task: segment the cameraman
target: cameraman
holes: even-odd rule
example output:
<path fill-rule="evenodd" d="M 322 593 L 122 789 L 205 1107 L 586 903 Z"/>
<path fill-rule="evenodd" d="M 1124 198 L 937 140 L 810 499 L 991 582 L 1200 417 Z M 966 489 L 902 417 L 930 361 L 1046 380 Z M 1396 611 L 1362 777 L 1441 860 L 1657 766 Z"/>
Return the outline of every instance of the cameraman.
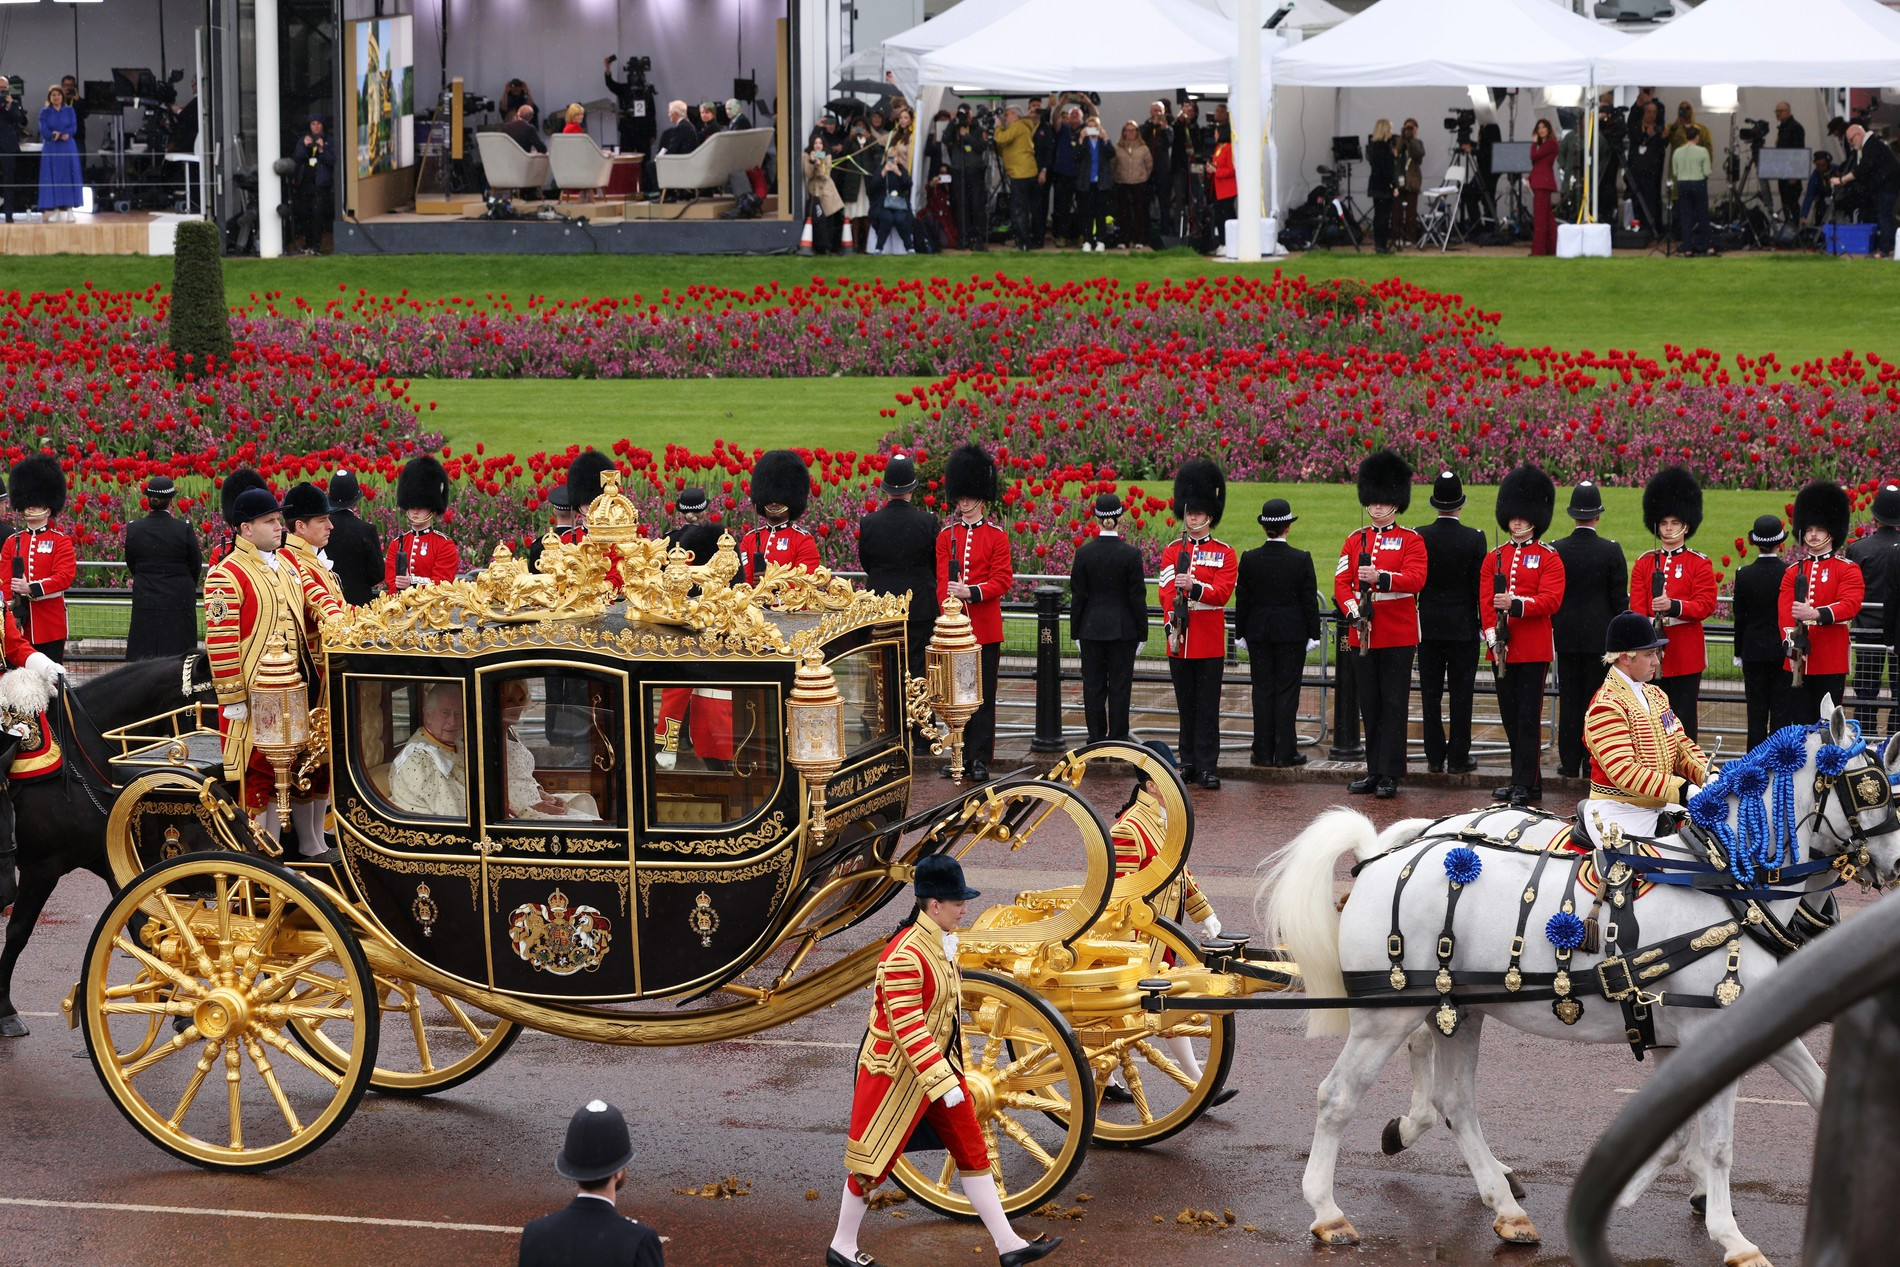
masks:
<path fill-rule="evenodd" d="M 1051 233 L 1059 245 L 1076 245 L 1080 235 L 1077 223 L 1077 180 L 1080 152 L 1083 142 L 1083 112 L 1078 106 L 1070 105 L 1061 109 L 1049 166 L 1050 182 L 1054 188 Z"/>
<path fill-rule="evenodd" d="M 969 106 L 961 104 L 945 135 L 945 147 L 952 176 L 951 194 L 960 246 L 968 251 L 987 251 L 988 213 L 987 169 L 989 142 L 980 125 L 972 119 Z"/>
<path fill-rule="evenodd" d="M 1622 159 L 1626 148 L 1626 128 L 1623 112 L 1613 104 L 1613 93 L 1605 91 L 1598 97 L 1597 114 L 1597 221 L 1615 227 L 1620 223 L 1620 176 Z"/>
<path fill-rule="evenodd" d="M 1805 149 L 1805 129 L 1799 121 L 1793 118 L 1790 104 L 1786 101 L 1776 103 L 1774 110 L 1776 120 L 1775 149 Z M 1791 223 L 1799 223 L 1802 217 L 1800 210 L 1804 184 L 1799 180 L 1784 180 L 1777 183 L 1785 217 Z"/>
<path fill-rule="evenodd" d="M 16 166 L 22 140 L 27 129 L 27 119 L 21 102 L 13 93 L 10 79 L 0 75 L 0 204 L 4 205 L 6 223 L 13 223 L 16 207 Z"/>
<path fill-rule="evenodd" d="M 603 79 L 605 86 L 615 97 L 618 107 L 618 147 L 623 154 L 642 155 L 641 178 L 643 193 L 657 189 L 657 177 L 652 161 L 652 148 L 658 132 L 654 91 L 645 77 L 651 58 L 630 58 L 627 64 L 625 81 L 616 81 L 611 73 L 619 55 L 611 54 L 604 58 Z"/>
<path fill-rule="evenodd" d="M 1852 169 L 1831 179 L 1834 188 L 1845 190 L 1850 185 L 1856 186 L 1870 197 L 1877 224 L 1874 252 L 1875 258 L 1883 258 L 1891 254 L 1894 245 L 1896 196 L 1900 194 L 1900 164 L 1885 141 L 1869 132 L 1865 126 L 1857 123 L 1846 128 L 1846 141 L 1856 155 Z"/>
<path fill-rule="evenodd" d="M 296 168 L 295 212 L 297 229 L 304 242 L 303 254 L 316 255 L 321 247 L 325 228 L 333 213 L 334 158 L 325 132 L 325 124 L 320 111 L 312 111 L 304 135 L 298 142 L 293 157 Z"/>

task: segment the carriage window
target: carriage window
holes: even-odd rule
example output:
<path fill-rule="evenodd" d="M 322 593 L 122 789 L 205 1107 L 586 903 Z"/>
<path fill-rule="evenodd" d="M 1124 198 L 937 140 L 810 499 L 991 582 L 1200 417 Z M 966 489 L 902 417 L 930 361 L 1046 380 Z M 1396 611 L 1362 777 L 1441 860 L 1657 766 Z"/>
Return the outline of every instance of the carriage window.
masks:
<path fill-rule="evenodd" d="M 715 825 L 748 820 L 772 799 L 780 785 L 782 730 L 777 686 L 684 683 L 643 689 L 649 821 L 656 825 Z"/>
<path fill-rule="evenodd" d="M 576 670 L 540 669 L 484 678 L 484 697 L 498 726 L 505 782 L 500 813 L 510 822 L 542 821 L 575 824 L 621 821 L 618 745 L 621 732 L 619 684 L 610 679 Z"/>
<path fill-rule="evenodd" d="M 893 701 L 891 687 L 895 674 L 895 647 L 889 644 L 876 644 L 855 650 L 831 662 L 843 706 L 844 746 L 848 757 L 893 738 Z"/>
<path fill-rule="evenodd" d="M 468 786 L 466 756 L 466 706 L 463 683 L 458 680 L 352 678 L 351 696 L 352 722 L 355 728 L 355 758 L 373 795 L 400 816 L 468 820 Z"/>

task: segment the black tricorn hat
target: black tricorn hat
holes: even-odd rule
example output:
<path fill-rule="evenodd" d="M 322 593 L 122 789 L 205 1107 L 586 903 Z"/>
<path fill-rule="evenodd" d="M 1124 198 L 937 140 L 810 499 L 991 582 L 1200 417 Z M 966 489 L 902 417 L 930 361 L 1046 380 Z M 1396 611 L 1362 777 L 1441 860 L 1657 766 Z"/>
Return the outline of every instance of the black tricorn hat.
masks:
<path fill-rule="evenodd" d="M 1606 628 L 1605 654 L 1618 655 L 1629 652 L 1653 649 L 1665 646 L 1669 639 L 1657 635 L 1652 619 L 1634 611 L 1625 611 L 1615 616 Z"/>
<path fill-rule="evenodd" d="M 1765 514 L 1757 517 L 1749 533 L 1749 540 L 1759 546 L 1779 544 L 1786 539 L 1787 534 L 1779 517 L 1769 514 Z"/>
<path fill-rule="evenodd" d="M 752 471 L 750 494 L 754 508 L 763 513 L 767 506 L 775 504 L 786 506 L 789 520 L 796 520 L 804 514 L 809 498 L 811 477 L 804 462 L 793 450 L 770 450 L 762 455 Z"/>
<path fill-rule="evenodd" d="M 1676 517 L 1687 525 L 1687 536 L 1692 537 L 1703 519 L 1703 496 L 1700 484 L 1690 472 L 1681 466 L 1671 466 L 1657 472 L 1646 484 L 1642 502 L 1644 525 L 1653 534 L 1658 534 L 1658 525 L 1663 518 Z"/>
<path fill-rule="evenodd" d="M 593 1100 L 575 1113 L 568 1124 L 564 1148 L 556 1157 L 555 1168 L 560 1175 L 581 1184 L 595 1183 L 609 1178 L 627 1166 L 634 1156 L 629 1130 L 622 1114 L 617 1108 L 600 1100 Z"/>
<path fill-rule="evenodd" d="M 1094 502 L 1093 513 L 1096 519 L 1104 521 L 1117 519 L 1124 514 L 1124 506 L 1118 495 L 1111 490 L 1098 495 Z"/>
<path fill-rule="evenodd" d="M 1381 449 L 1367 456 L 1359 466 L 1356 479 L 1359 502 L 1362 507 L 1380 503 L 1394 505 L 1401 514 L 1409 508 L 1413 469 L 1403 457 L 1391 449 Z"/>
<path fill-rule="evenodd" d="M 957 859 L 944 854 L 934 854 L 921 859 L 915 866 L 913 877 L 914 896 L 920 902 L 927 899 L 951 901 L 969 901 L 981 896 L 980 892 L 968 886 L 960 864 Z"/>
<path fill-rule="evenodd" d="M 703 513 L 708 509 L 709 501 L 706 491 L 699 487 L 687 487 L 681 491 L 675 502 L 678 513 Z"/>
<path fill-rule="evenodd" d="M 1575 486 L 1565 513 L 1574 520 L 1593 520 L 1603 516 L 1604 508 L 1600 487 L 1591 481 L 1582 479 Z"/>
<path fill-rule="evenodd" d="M 944 480 L 946 497 L 952 503 L 963 498 L 972 498 L 988 503 L 996 501 L 999 495 L 998 469 L 995 460 L 978 444 L 966 444 L 953 451 L 946 464 Z"/>
<path fill-rule="evenodd" d="M 1872 503 L 1872 515 L 1877 522 L 1886 526 L 1900 526 L 1900 485 L 1886 483 L 1876 494 Z"/>
<path fill-rule="evenodd" d="M 397 488 L 397 505 L 402 510 L 425 509 L 439 515 L 447 511 L 449 500 L 449 483 L 447 473 L 440 461 L 431 455 L 423 454 L 410 459 L 400 471 Z"/>
<path fill-rule="evenodd" d="M 1536 465 L 1526 464 L 1516 468 L 1506 475 L 1499 486 L 1496 505 L 1496 519 L 1500 527 L 1508 532 L 1510 520 L 1521 518 L 1533 524 L 1533 536 L 1540 536 L 1548 529 L 1554 512 L 1555 488 L 1549 477 Z"/>
<path fill-rule="evenodd" d="M 1467 501 L 1460 477 L 1453 471 L 1447 469 L 1441 471 L 1435 480 L 1430 500 L 1430 505 L 1439 510 L 1453 510 L 1462 507 Z"/>
<path fill-rule="evenodd" d="M 915 460 L 905 452 L 894 452 L 888 460 L 881 481 L 883 489 L 888 493 L 899 494 L 910 492 L 917 488 L 918 480 Z"/>
<path fill-rule="evenodd" d="M 29 455 L 13 465 L 8 482 L 12 492 L 12 502 L 15 508 L 45 507 L 55 516 L 63 510 L 66 500 L 66 479 L 58 461 L 47 453 Z"/>
<path fill-rule="evenodd" d="M 613 458 L 590 448 L 575 457 L 570 464 L 566 479 L 571 508 L 585 510 L 600 496 L 602 489 L 600 478 L 602 473 L 614 468 Z"/>
<path fill-rule="evenodd" d="M 302 482 L 289 489 L 281 503 L 287 526 L 299 521 L 313 519 L 331 514 L 333 506 L 323 490 L 309 482 Z"/>
<path fill-rule="evenodd" d="M 1840 485 L 1831 481 L 1814 481 L 1799 490 L 1794 500 L 1791 521 L 1797 539 L 1803 539 L 1807 528 L 1818 525 L 1829 534 L 1833 549 L 1841 549 L 1846 543 L 1851 523 L 1851 504 L 1847 493 Z"/>
<path fill-rule="evenodd" d="M 239 496 L 246 491 L 253 489 L 269 491 L 267 483 L 257 471 L 249 467 L 241 467 L 225 477 L 220 490 L 222 517 L 229 526 L 236 527 L 241 521 L 234 517 L 236 512 L 235 505 Z"/>
<path fill-rule="evenodd" d="M 1193 459 L 1183 464 L 1175 476 L 1171 508 L 1176 517 L 1195 512 L 1208 514 L 1212 524 L 1218 525 L 1224 512 L 1226 492 L 1224 474 L 1214 462 L 1206 459 Z"/>
<path fill-rule="evenodd" d="M 331 505 L 338 509 L 344 509 L 355 504 L 361 498 L 361 489 L 357 477 L 351 471 L 339 469 L 330 480 L 327 491 Z"/>

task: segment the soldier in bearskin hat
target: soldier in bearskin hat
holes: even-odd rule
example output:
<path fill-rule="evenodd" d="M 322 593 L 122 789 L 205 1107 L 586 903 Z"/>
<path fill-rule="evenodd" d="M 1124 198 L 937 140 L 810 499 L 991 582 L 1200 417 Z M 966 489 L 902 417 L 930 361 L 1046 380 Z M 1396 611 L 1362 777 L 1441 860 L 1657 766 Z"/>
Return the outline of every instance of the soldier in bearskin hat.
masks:
<path fill-rule="evenodd" d="M 1409 508 L 1413 470 L 1404 458 L 1388 448 L 1365 457 L 1357 471 L 1357 493 L 1370 523 L 1345 538 L 1335 570 L 1334 593 L 1337 608 L 1350 620 L 1355 680 L 1365 731 L 1366 775 L 1348 784 L 1348 792 L 1391 798 L 1405 769 L 1407 712 L 1412 661 L 1419 634 L 1418 597 L 1428 579 L 1428 553 L 1418 532 L 1395 524 L 1397 515 Z"/>
<path fill-rule="evenodd" d="M 1079 649 L 1084 718 L 1089 742 L 1128 737 L 1133 672 L 1137 653 L 1147 634 L 1146 572 L 1140 550 L 1120 537 L 1118 526 L 1125 509 L 1117 493 L 1110 491 L 1099 494 L 1092 508 L 1099 532 L 1077 549 L 1071 568 L 1071 635 Z"/>
<path fill-rule="evenodd" d="M 1211 460 L 1193 459 L 1176 473 L 1171 507 L 1182 527 L 1182 537 L 1162 550 L 1159 597 L 1167 627 L 1168 663 L 1179 715 L 1179 746 L 1184 779 L 1209 789 L 1221 787 L 1218 772 L 1221 690 L 1226 648 L 1226 607 L 1238 580 L 1238 552 L 1210 534 L 1224 513 L 1225 475 Z"/>
<path fill-rule="evenodd" d="M 1468 773 L 1477 767 L 1470 755 L 1470 734 L 1480 635 L 1478 607 L 1486 543 L 1484 533 L 1459 521 L 1467 499 L 1460 476 L 1447 468 L 1437 475 L 1429 502 L 1437 517 L 1415 530 L 1426 545 L 1428 577 L 1418 597 L 1420 635 L 1417 653 L 1421 704 L 1422 734 L 1428 772 Z M 1448 692 L 1449 708 L 1443 706 Z"/>
<path fill-rule="evenodd" d="M 331 506 L 331 537 L 326 552 L 346 601 L 353 605 L 369 603 L 382 579 L 384 550 L 377 527 L 358 516 L 355 509 L 361 498 L 360 485 L 355 473 L 340 468 L 330 479 L 327 493 Z"/>
<path fill-rule="evenodd" d="M 746 533 L 738 545 L 746 583 L 755 584 L 771 564 L 799 567 L 809 572 L 820 568 L 820 557 L 815 538 L 796 523 L 806 509 L 810 491 L 810 471 L 797 453 L 789 450 L 773 450 L 763 454 L 753 470 L 750 486 L 750 500 L 764 522 Z"/>
<path fill-rule="evenodd" d="M 919 481 L 915 460 L 904 452 L 895 452 L 887 460 L 881 483 L 887 499 L 883 507 L 859 519 L 857 549 L 859 564 L 866 574 L 866 588 L 876 593 L 909 595 L 906 635 L 909 674 L 922 675 L 925 667 L 925 651 L 939 610 L 935 582 L 936 539 L 942 527 L 936 515 L 915 505 L 913 500 Z"/>
<path fill-rule="evenodd" d="M 7 577 L 7 601 L 24 636 L 38 650 L 57 663 L 63 663 L 67 624 L 64 594 L 76 580 L 76 555 L 71 538 L 51 525 L 66 503 L 66 478 L 56 458 L 44 453 L 30 455 L 14 465 L 8 480 L 13 508 L 25 520 L 26 529 L 9 535 L 0 551 L 0 576 Z"/>
<path fill-rule="evenodd" d="M 987 781 L 989 764 L 993 757 L 996 694 L 1003 632 L 1001 603 L 1014 584 L 1013 555 L 1009 534 L 986 518 L 989 506 L 999 498 L 997 463 L 979 445 L 967 444 L 952 452 L 946 464 L 944 484 L 954 516 L 935 539 L 938 604 L 953 596 L 961 602 L 981 650 L 983 700 L 963 730 L 967 770 L 977 782 Z"/>
<path fill-rule="evenodd" d="M 588 510 L 603 491 L 601 477 L 605 472 L 616 469 L 612 458 L 589 447 L 570 462 L 565 484 L 566 495 L 571 516 L 569 525 L 558 530 L 556 535 L 565 543 L 575 543 L 585 539 Z"/>
<path fill-rule="evenodd" d="M 1480 622 L 1487 649 L 1497 673 L 1498 706 L 1511 751 L 1512 780 L 1493 794 L 1498 801 L 1516 804 L 1541 800 L 1540 737 L 1544 685 L 1553 654 L 1552 618 L 1562 604 L 1566 579 L 1562 557 L 1538 539 L 1548 528 L 1554 512 L 1555 486 L 1541 468 L 1526 464 L 1508 473 L 1500 485 L 1494 515 L 1509 539 L 1486 557 L 1484 573 L 1490 581 L 1480 602 Z"/>
<path fill-rule="evenodd" d="M 1891 734 L 1900 711 L 1900 700 L 1890 700 L 1886 725 L 1880 725 L 1879 701 L 1883 693 L 1883 674 L 1900 691 L 1900 672 L 1896 672 L 1892 641 L 1883 637 L 1883 627 L 1894 607 L 1894 585 L 1900 578 L 1900 486 L 1887 481 L 1874 496 L 1871 510 L 1875 530 L 1846 544 L 1844 554 L 1861 567 L 1866 589 L 1866 600 L 1853 625 L 1854 649 L 1854 678 L 1855 716 L 1867 733 Z"/>
<path fill-rule="evenodd" d="M 1604 512 L 1600 487 L 1588 479 L 1576 483 L 1565 511 L 1576 525 L 1568 535 L 1551 543 L 1564 563 L 1566 581 L 1564 599 L 1552 627 L 1559 689 L 1558 772 L 1567 778 L 1588 774 L 1582 735 L 1584 715 L 1607 669 L 1602 660 L 1603 637 L 1611 618 L 1627 608 L 1628 564 L 1618 542 L 1600 536 L 1596 527 Z"/>
<path fill-rule="evenodd" d="M 1699 687 L 1706 664 L 1703 624 L 1714 611 L 1718 593 L 1710 558 L 1686 545 L 1703 520 L 1702 487 L 1686 468 L 1674 466 L 1661 470 L 1647 482 L 1643 496 L 1644 525 L 1660 540 L 1659 548 L 1644 553 L 1631 570 L 1629 608 L 1650 616 L 1666 641 L 1659 684 L 1691 740 L 1699 735 L 1698 713 Z"/>
<path fill-rule="evenodd" d="M 1850 625 L 1864 603 L 1865 585 L 1861 567 L 1838 552 L 1850 528 L 1851 502 L 1844 488 L 1831 481 L 1813 481 L 1796 494 L 1792 516 L 1793 533 L 1807 554 L 1784 571 L 1780 588 L 1778 613 L 1792 679 L 1789 689 L 1789 723 L 1810 724 L 1820 720 L 1822 698 L 1830 697 L 1837 702 L 1843 698 L 1850 656 Z"/>
<path fill-rule="evenodd" d="M 1788 535 L 1779 516 L 1767 513 L 1756 518 L 1747 538 L 1756 548 L 1756 558 L 1735 573 L 1732 603 L 1735 654 L 1742 666 L 1747 724 L 1746 745 L 1750 750 L 1765 740 L 1771 731 L 1787 724 L 1789 673 L 1785 656 L 1779 613 L 1780 583 L 1789 566 L 1781 551 Z"/>
<path fill-rule="evenodd" d="M 405 530 L 390 542 L 385 559 L 385 587 L 392 594 L 416 585 L 449 582 L 456 577 L 460 560 L 454 543 L 434 525 L 447 510 L 449 501 L 449 480 L 441 461 L 428 454 L 413 457 L 402 469 L 397 483 L 397 502 L 406 524 Z"/>

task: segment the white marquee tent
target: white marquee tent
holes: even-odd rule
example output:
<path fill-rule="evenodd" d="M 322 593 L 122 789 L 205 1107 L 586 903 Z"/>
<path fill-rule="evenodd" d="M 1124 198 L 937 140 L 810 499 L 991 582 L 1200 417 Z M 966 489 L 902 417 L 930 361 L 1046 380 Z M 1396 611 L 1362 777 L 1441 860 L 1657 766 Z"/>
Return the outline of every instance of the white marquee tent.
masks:
<path fill-rule="evenodd" d="M 1599 61 L 1598 81 L 1627 84 L 1730 84 L 1760 87 L 1881 87 L 1900 84 L 1900 14 L 1875 0 L 1803 0 L 1795 10 L 1781 0 L 1705 0 L 1702 5 Z M 1381 0 L 1378 9 L 1393 1 Z"/>
<path fill-rule="evenodd" d="M 1631 43 L 1629 37 L 1574 14 L 1548 0 L 1383 0 L 1336 27 L 1309 39 L 1274 58 L 1274 81 L 1281 86 L 1351 87 L 1462 86 L 1474 84 L 1518 87 L 1592 83 L 1593 64 Z"/>

